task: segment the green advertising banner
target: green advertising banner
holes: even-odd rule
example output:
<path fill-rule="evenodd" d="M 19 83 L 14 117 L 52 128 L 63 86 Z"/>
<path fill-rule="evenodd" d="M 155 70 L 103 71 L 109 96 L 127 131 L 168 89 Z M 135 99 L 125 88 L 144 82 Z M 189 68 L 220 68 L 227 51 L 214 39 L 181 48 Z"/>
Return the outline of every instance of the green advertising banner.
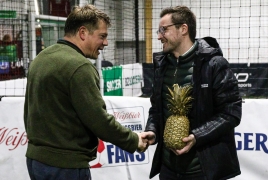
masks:
<path fill-rule="evenodd" d="M 102 68 L 102 72 L 104 84 L 104 96 L 123 96 L 122 81 L 122 66 L 114 66 L 112 67 Z"/>
<path fill-rule="evenodd" d="M 10 10 L 0 10 L 0 17 L 1 19 L 4 18 L 2 19 L 9 18 L 16 18 L 16 11 Z"/>

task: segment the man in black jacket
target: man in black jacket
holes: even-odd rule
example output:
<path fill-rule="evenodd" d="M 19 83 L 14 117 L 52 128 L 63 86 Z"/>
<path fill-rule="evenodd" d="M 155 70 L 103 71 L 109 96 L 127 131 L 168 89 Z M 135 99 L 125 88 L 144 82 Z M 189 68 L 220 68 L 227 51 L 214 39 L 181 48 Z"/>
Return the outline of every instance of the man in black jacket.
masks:
<path fill-rule="evenodd" d="M 163 43 L 163 52 L 153 54 L 154 68 L 153 93 L 151 97 L 151 107 L 149 111 L 149 116 L 143 137 L 148 139 L 150 145 L 158 143 L 154 157 L 150 175 L 150 179 L 159 173 L 160 180 L 213 180 L 228 179 L 241 174 L 236 149 L 234 135 L 234 128 L 239 125 L 241 118 L 241 112 L 242 101 L 238 89 L 237 81 L 232 71 L 230 70 L 228 61 L 224 57 L 216 39 L 209 37 L 199 39 L 195 39 L 196 33 L 196 18 L 189 8 L 182 6 L 165 8 L 161 13 L 158 33 L 158 39 Z M 193 85 L 193 90 L 191 95 L 193 98 L 192 107 L 188 115 L 190 123 L 190 135 L 182 140 L 187 143 L 183 149 L 170 149 L 166 147 L 163 141 L 163 134 L 166 120 L 169 116 L 167 94 L 169 94 L 168 87 L 172 89 L 173 84 L 179 84 L 180 86 Z"/>

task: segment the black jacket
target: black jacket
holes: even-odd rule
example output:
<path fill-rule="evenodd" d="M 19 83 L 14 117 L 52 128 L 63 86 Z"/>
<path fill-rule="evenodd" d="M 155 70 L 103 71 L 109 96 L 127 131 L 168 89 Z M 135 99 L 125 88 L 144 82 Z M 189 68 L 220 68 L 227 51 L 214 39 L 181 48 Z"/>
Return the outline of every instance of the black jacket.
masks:
<path fill-rule="evenodd" d="M 228 61 L 223 57 L 222 52 L 215 38 L 209 37 L 201 39 L 197 39 L 198 43 L 198 48 L 194 62 L 194 68 L 192 81 L 193 85 L 193 103 L 192 110 L 189 116 L 190 122 L 190 130 L 194 135 L 196 139 L 196 144 L 195 144 L 202 169 L 208 180 L 217 180 L 230 178 L 235 176 L 241 174 L 236 149 L 234 135 L 234 128 L 239 125 L 241 120 L 242 106 L 242 100 L 239 95 L 238 84 L 237 80 L 230 69 Z M 163 118 L 161 96 L 161 91 L 166 64 L 166 54 L 160 53 L 154 53 L 154 72 L 153 93 L 150 99 L 152 106 L 149 111 L 149 115 L 145 131 L 153 131 L 156 135 L 156 143 L 158 143 L 153 160 L 150 179 L 160 172 L 162 154 L 164 123 Z"/>

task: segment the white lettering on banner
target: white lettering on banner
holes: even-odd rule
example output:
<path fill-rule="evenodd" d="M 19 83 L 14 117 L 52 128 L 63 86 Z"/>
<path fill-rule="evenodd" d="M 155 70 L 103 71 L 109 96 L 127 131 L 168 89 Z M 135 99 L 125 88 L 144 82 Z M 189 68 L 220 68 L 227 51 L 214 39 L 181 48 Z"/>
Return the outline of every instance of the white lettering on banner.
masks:
<path fill-rule="evenodd" d="M 14 63 L 11 63 L 11 68 L 13 69 L 21 67 L 23 67 L 23 63 L 24 61 L 23 60 L 19 60 L 18 58 L 18 61 Z M 25 62 L 26 62 L 27 61 L 25 61 Z"/>
<path fill-rule="evenodd" d="M 239 88 L 243 88 L 250 87 L 248 88 L 252 87 L 252 84 L 250 83 L 245 83 L 243 82 L 247 82 L 249 77 L 251 74 L 252 73 L 234 73 L 235 76 L 238 81 L 238 86 Z"/>
<path fill-rule="evenodd" d="M 107 81 L 107 92 L 108 92 L 120 89 L 121 87 L 122 89 L 121 83 L 121 79 L 114 79 L 116 80 Z"/>
<path fill-rule="evenodd" d="M 125 121 L 123 120 L 130 119 L 136 119 L 140 118 L 140 112 L 130 112 L 118 111 L 120 112 L 115 112 L 113 113 L 115 118 L 118 120 Z"/>
<path fill-rule="evenodd" d="M 11 146 L 11 148 L 9 148 L 10 151 L 15 149 L 20 145 L 24 146 L 25 145 L 26 145 L 28 141 L 27 136 L 25 132 L 26 131 L 22 132 L 18 131 L 18 128 L 8 128 L 2 127 L 4 128 L 0 128 L 0 144 L 3 144 L 7 146 Z"/>
<path fill-rule="evenodd" d="M 247 81 L 249 77 L 249 75 L 252 75 L 248 73 L 234 73 L 235 76 L 239 83 L 240 82 L 247 82 Z"/>
<path fill-rule="evenodd" d="M 254 151 L 259 151 L 263 150 L 266 154 L 268 154 L 267 137 L 267 135 L 263 133 L 240 133 L 236 132 L 235 134 L 236 138 L 240 137 L 240 140 L 236 140 L 237 144 L 235 145 L 237 146 L 236 149 L 239 150 Z M 255 143 L 252 142 L 256 141 L 255 142 Z"/>
<path fill-rule="evenodd" d="M 142 76 L 140 75 L 136 75 L 131 77 L 126 77 L 125 80 L 125 86 L 131 86 L 131 85 L 140 83 L 142 79 Z"/>
<path fill-rule="evenodd" d="M 252 87 L 252 84 L 250 83 L 240 83 L 239 82 L 238 87 L 242 88 L 243 87 Z"/>

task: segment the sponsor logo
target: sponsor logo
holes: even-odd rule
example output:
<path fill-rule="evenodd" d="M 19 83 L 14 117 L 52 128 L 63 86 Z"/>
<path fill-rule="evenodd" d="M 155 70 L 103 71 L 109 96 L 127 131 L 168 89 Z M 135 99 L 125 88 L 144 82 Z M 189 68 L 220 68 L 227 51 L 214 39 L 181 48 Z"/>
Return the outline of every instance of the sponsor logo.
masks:
<path fill-rule="evenodd" d="M 117 108 L 107 109 L 107 112 L 113 115 L 117 121 L 119 121 L 122 125 L 132 125 L 145 124 L 145 120 L 144 109 L 142 106 L 138 106 L 134 107 L 129 107 Z M 131 126 L 127 126 L 129 127 Z"/>
<path fill-rule="evenodd" d="M 252 87 L 252 84 L 250 83 L 246 83 L 251 75 L 251 73 L 234 73 L 235 76 L 238 81 L 238 86 L 239 88 Z"/>
<path fill-rule="evenodd" d="M 99 145 L 97 151 L 97 158 L 89 163 L 91 167 L 92 168 L 96 168 L 112 166 L 129 165 L 144 164 L 149 163 L 149 158 L 148 151 L 146 151 L 142 153 L 136 152 L 133 153 L 129 153 L 114 145 L 110 143 L 99 140 Z M 127 107 L 107 109 L 107 113 L 113 114 L 116 119 L 121 125 L 134 131 L 140 132 L 144 131 L 144 126 L 145 122 L 144 115 L 144 108 L 141 106 L 137 106 L 135 107 Z"/>
<path fill-rule="evenodd" d="M 121 81 L 121 79 L 114 79 L 116 80 L 107 81 L 106 85 L 107 83 L 107 92 L 114 91 L 122 88 Z"/>
<path fill-rule="evenodd" d="M 247 81 L 249 77 L 249 73 L 234 73 L 235 76 L 239 83 L 240 82 L 247 82 Z"/>
<path fill-rule="evenodd" d="M 149 163 L 149 158 L 148 151 L 141 153 L 137 152 L 131 153 L 129 153 L 114 145 L 110 143 L 104 142 L 100 140 L 99 139 L 99 144 L 97 152 L 97 157 L 93 162 L 92 160 L 89 164 L 91 168 L 100 168 L 104 167 L 121 166 L 130 165 L 145 164 Z"/>
<path fill-rule="evenodd" d="M 9 151 L 14 150 L 20 145 L 22 146 L 26 145 L 28 141 L 27 136 L 25 131 L 21 132 L 18 128 L 9 128 L 4 127 L 0 128 L 0 144 L 7 146 L 7 147 Z"/>
<path fill-rule="evenodd" d="M 129 86 L 140 83 L 142 80 L 142 76 L 140 75 L 136 75 L 131 77 L 126 77 L 125 80 L 125 86 Z"/>
<path fill-rule="evenodd" d="M 268 151 L 268 148 L 267 135 L 263 133 L 241 133 L 237 132 L 235 133 L 236 143 L 236 148 L 239 152 L 239 150 L 250 151 L 262 151 L 266 153 L 267 155 Z"/>
<path fill-rule="evenodd" d="M 124 110 L 122 111 L 115 111 L 113 114 L 115 118 L 119 121 L 123 121 L 127 119 L 139 119 L 141 117 L 140 112 L 125 112 Z"/>

